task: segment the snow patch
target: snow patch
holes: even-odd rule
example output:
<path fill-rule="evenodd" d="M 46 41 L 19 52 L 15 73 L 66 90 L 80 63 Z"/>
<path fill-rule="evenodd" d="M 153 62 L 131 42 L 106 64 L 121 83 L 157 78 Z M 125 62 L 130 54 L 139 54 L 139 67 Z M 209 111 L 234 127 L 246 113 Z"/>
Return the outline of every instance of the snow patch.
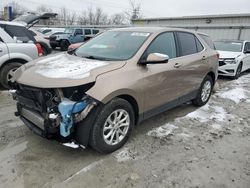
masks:
<path fill-rule="evenodd" d="M 248 98 L 246 94 L 247 91 L 245 89 L 238 87 L 240 88 L 235 88 L 230 90 L 218 93 L 217 92 L 217 96 L 220 96 L 218 97 L 229 99 L 233 101 L 238 104 L 239 103 L 243 100 L 245 99 L 249 99 Z"/>
<path fill-rule="evenodd" d="M 39 66 L 39 68 L 36 72 L 45 77 L 52 78 L 61 78 L 80 79 L 85 78 L 90 76 L 90 71 L 96 68 L 104 66 L 108 64 L 107 62 L 91 60 L 87 60 L 82 58 L 75 57 L 66 55 L 67 54 L 59 54 L 59 55 L 43 59 L 37 62 Z"/>
<path fill-rule="evenodd" d="M 218 124 L 213 124 L 210 126 L 214 129 L 221 130 L 222 128 L 222 126 Z"/>
<path fill-rule="evenodd" d="M 115 158 L 116 158 L 118 162 L 123 162 L 127 161 L 132 160 L 134 159 L 131 153 L 128 148 L 124 147 L 126 148 L 124 148 L 120 151 L 118 152 L 120 153 L 115 154 Z"/>
<path fill-rule="evenodd" d="M 155 128 L 147 133 L 148 136 L 156 137 L 161 138 L 165 137 L 169 135 L 176 129 L 178 129 L 178 127 L 172 124 L 167 123 L 167 124 L 164 125 L 157 128 Z"/>

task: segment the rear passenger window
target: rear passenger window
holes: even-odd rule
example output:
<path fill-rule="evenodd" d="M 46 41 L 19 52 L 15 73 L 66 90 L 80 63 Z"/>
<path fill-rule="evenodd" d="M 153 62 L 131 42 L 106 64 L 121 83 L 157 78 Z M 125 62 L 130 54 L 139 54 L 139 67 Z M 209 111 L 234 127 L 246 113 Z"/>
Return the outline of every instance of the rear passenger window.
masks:
<path fill-rule="evenodd" d="M 190 33 L 180 32 L 178 32 L 178 36 L 180 45 L 180 50 L 181 56 L 184 56 L 192 54 L 197 53 L 196 40 L 194 35 Z"/>
<path fill-rule="evenodd" d="M 174 35 L 172 32 L 168 32 L 166 33 L 160 34 L 150 45 L 148 49 L 146 51 L 143 57 L 144 61 L 150 53 L 158 53 L 165 54 L 169 56 L 169 58 L 175 58 L 176 56 L 176 47 Z"/>
<path fill-rule="evenodd" d="M 202 34 L 199 34 L 199 35 L 206 43 L 211 49 L 215 49 L 215 46 L 213 42 L 210 37 Z"/>
<path fill-rule="evenodd" d="M 200 41 L 195 37 L 196 41 L 197 49 L 198 52 L 201 52 L 203 49 L 203 47 Z"/>
<path fill-rule="evenodd" d="M 83 33 L 82 29 L 76 29 L 75 34 L 76 35 L 83 35 Z"/>
<path fill-rule="evenodd" d="M 91 31 L 92 30 L 88 29 L 83 30 L 85 31 L 85 35 L 91 35 Z"/>

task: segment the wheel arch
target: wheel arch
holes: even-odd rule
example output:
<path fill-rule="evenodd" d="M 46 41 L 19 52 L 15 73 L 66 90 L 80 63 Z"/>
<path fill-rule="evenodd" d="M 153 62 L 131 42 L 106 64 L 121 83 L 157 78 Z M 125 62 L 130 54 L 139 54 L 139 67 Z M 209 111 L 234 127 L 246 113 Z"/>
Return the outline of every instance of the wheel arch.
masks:
<path fill-rule="evenodd" d="M 0 73 L 2 69 L 6 64 L 13 62 L 15 62 L 23 64 L 27 63 L 29 61 L 19 58 L 12 58 L 14 59 L 10 59 L 6 61 L 2 64 L 0 68 Z"/>
<path fill-rule="evenodd" d="M 135 98 L 130 95 L 124 94 L 125 95 L 120 95 L 115 98 L 120 98 L 125 100 L 131 104 L 134 111 L 135 120 L 135 124 L 137 124 L 139 120 L 139 107 L 137 102 Z"/>
<path fill-rule="evenodd" d="M 215 73 L 211 71 L 211 73 L 210 71 L 207 75 L 211 77 L 214 85 L 216 81 L 216 78 Z"/>

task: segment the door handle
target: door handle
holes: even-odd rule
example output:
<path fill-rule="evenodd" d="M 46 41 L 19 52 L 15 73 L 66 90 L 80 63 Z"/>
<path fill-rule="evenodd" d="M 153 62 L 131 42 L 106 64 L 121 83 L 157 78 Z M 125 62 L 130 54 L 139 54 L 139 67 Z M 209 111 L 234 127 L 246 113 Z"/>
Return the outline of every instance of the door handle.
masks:
<path fill-rule="evenodd" d="M 181 65 L 178 63 L 177 62 L 174 66 L 174 68 L 179 68 Z"/>

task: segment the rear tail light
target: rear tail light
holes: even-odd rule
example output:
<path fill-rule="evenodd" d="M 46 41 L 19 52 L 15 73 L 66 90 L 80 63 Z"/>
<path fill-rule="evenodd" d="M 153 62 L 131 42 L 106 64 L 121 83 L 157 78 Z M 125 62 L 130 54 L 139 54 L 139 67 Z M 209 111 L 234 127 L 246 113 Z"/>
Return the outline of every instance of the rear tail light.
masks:
<path fill-rule="evenodd" d="M 38 43 L 36 43 L 37 51 L 38 51 L 38 55 L 40 58 L 43 54 L 43 51 L 41 45 Z"/>

